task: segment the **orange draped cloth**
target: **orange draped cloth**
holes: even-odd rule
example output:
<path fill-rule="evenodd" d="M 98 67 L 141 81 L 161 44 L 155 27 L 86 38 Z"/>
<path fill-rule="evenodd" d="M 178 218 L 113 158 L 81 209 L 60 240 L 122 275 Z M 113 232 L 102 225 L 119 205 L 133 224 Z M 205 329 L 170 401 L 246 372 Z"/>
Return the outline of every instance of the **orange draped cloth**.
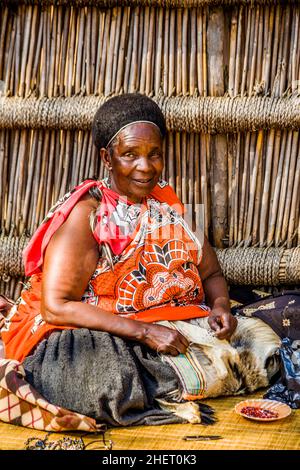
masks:
<path fill-rule="evenodd" d="M 202 254 L 202 246 L 184 220 L 183 213 L 183 206 L 170 186 L 163 182 L 159 183 L 141 205 L 134 204 L 109 189 L 104 181 L 87 180 L 68 193 L 55 204 L 31 239 L 23 254 L 26 274 L 29 278 L 16 304 L 11 310 L 1 331 L 2 339 L 5 345 L 6 358 L 21 361 L 32 352 L 39 342 L 53 331 L 70 328 L 46 323 L 40 314 L 43 256 L 52 236 L 64 222 L 80 198 L 96 185 L 101 192 L 101 200 L 96 216 L 96 222 L 92 230 L 97 243 L 107 245 L 111 251 L 113 259 L 113 270 L 106 257 L 100 255 L 96 269 L 91 278 L 81 300 L 101 309 L 129 318 L 146 322 L 154 322 L 164 320 L 182 320 L 209 315 L 209 309 L 204 303 L 204 293 L 198 269 Z"/>

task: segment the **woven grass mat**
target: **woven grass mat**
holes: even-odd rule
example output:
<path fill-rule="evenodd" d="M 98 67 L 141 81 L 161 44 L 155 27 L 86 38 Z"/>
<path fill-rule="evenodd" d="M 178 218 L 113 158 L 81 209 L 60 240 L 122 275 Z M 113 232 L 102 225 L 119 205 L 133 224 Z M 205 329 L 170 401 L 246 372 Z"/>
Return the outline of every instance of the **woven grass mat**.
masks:
<path fill-rule="evenodd" d="M 234 410 L 234 405 L 245 398 L 243 397 L 227 397 L 208 400 L 206 402 L 215 408 L 218 421 L 215 425 L 208 426 L 187 424 L 181 425 L 145 426 L 109 429 L 106 433 L 106 438 L 113 441 L 113 450 L 221 450 L 300 450 L 300 410 L 293 410 L 291 416 L 279 421 L 262 423 L 248 420 L 237 415 Z M 6 424 L 0 422 L 0 450 L 19 450 L 24 449 L 24 443 L 30 437 L 43 437 L 46 433 Z M 182 440 L 185 435 L 199 435 L 221 435 L 222 439 L 215 441 L 198 441 L 194 442 Z M 78 437 L 83 433 L 66 433 L 52 435 L 50 439 L 58 439 L 64 436 Z M 263 392 L 261 391 L 246 398 L 262 398 Z M 86 443 L 95 440 L 95 436 L 90 436 L 84 439 Z M 97 444 L 92 444 L 89 449 L 100 448 Z"/>

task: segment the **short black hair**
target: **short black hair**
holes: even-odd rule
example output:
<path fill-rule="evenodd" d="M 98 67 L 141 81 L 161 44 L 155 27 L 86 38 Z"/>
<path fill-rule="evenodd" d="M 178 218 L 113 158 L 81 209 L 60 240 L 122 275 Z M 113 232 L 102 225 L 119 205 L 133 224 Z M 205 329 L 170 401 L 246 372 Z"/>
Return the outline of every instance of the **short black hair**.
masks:
<path fill-rule="evenodd" d="M 155 123 L 159 128 L 163 138 L 166 133 L 166 126 L 165 119 L 161 110 L 157 104 L 150 98 L 144 95 L 137 93 L 129 93 L 116 96 L 105 102 L 97 111 L 94 118 L 92 126 L 92 131 L 93 141 L 98 150 L 105 148 L 115 134 L 124 126 L 132 122 L 141 121 L 149 121 Z"/>

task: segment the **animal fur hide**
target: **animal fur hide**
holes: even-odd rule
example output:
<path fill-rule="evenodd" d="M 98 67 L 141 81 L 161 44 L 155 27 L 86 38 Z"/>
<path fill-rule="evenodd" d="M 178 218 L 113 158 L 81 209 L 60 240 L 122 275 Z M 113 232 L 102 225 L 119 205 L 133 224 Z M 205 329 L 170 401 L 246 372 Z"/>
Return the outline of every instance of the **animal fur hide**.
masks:
<path fill-rule="evenodd" d="M 190 341 L 190 347 L 196 355 L 205 379 L 205 387 L 203 398 L 250 393 L 259 388 L 268 386 L 273 375 L 279 370 L 280 364 L 279 348 L 281 343 L 279 336 L 266 324 L 262 320 L 255 318 L 238 317 L 238 326 L 230 341 L 220 340 L 214 336 L 206 318 L 193 319 L 189 321 L 161 322 L 159 323 L 178 330 Z"/>

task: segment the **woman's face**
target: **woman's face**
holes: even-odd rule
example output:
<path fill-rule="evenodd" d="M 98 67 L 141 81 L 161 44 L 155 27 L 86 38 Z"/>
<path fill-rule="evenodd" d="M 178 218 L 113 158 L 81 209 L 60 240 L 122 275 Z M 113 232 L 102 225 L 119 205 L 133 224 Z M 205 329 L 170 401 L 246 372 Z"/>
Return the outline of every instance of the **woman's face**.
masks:
<path fill-rule="evenodd" d="M 101 156 L 107 168 L 109 169 L 111 178 L 111 189 L 123 196 L 127 196 L 129 200 L 136 203 L 141 202 L 142 198 L 149 194 L 153 190 L 159 179 L 163 169 L 162 139 L 159 129 L 154 125 L 147 123 L 133 123 L 121 131 L 112 145 L 112 152 L 101 149 Z"/>

